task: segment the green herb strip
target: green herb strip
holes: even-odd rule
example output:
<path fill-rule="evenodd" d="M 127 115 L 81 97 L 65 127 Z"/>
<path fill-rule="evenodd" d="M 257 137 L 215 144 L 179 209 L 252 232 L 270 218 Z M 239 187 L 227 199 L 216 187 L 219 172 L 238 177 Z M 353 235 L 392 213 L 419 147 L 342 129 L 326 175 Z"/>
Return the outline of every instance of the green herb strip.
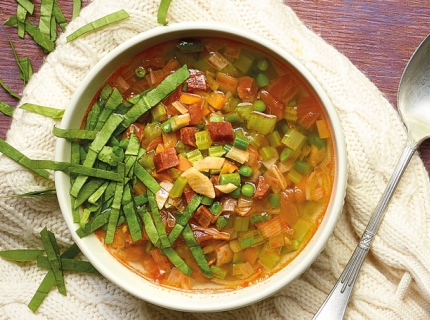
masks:
<path fill-rule="evenodd" d="M 158 10 L 157 15 L 157 21 L 158 23 L 163 25 L 167 25 L 167 14 L 169 7 L 171 3 L 171 0 L 161 0 Z"/>
<path fill-rule="evenodd" d="M 56 284 L 58 289 L 61 294 L 66 295 L 66 291 L 63 273 L 62 271 L 61 260 L 58 245 L 56 241 L 53 233 L 44 228 L 40 233 L 42 242 L 49 261 L 50 267 L 54 274 Z"/>
<path fill-rule="evenodd" d="M 40 169 L 34 168 L 33 163 L 29 158 L 13 147 L 5 141 L 1 139 L 0 140 L 0 152 L 1 152 L 6 156 L 30 170 L 37 174 L 46 179 L 49 179 L 49 172 L 43 169 Z"/>
<path fill-rule="evenodd" d="M 0 101 L 0 112 L 7 116 L 12 117 L 15 110 L 13 107 L 5 103 Z"/>
<path fill-rule="evenodd" d="M 54 136 L 70 140 L 80 139 L 87 140 L 94 140 L 98 132 L 99 131 L 76 129 L 62 129 L 54 126 L 53 131 Z"/>
<path fill-rule="evenodd" d="M 125 19 L 129 18 L 129 14 L 124 10 L 121 10 L 105 16 L 90 23 L 85 25 L 66 37 L 67 42 L 70 42 L 80 37 L 85 34 L 90 32 L 107 26 L 121 21 Z"/>
<path fill-rule="evenodd" d="M 30 261 L 35 259 L 42 254 L 46 250 L 22 250 L 18 249 L 16 250 L 10 250 L 0 251 L 0 257 L 4 258 L 8 260 L 20 262 L 25 262 Z"/>
<path fill-rule="evenodd" d="M 25 22 L 25 29 L 27 33 L 31 36 L 36 43 L 48 52 L 50 52 L 54 50 L 55 46 L 54 42 L 50 39 L 50 36 L 45 34 L 41 32 L 39 28 L 27 20 Z M 18 26 L 18 20 L 16 16 L 12 16 L 4 22 L 4 25 L 11 26 L 17 28 Z"/>
<path fill-rule="evenodd" d="M 19 107 L 24 110 L 48 117 L 54 119 L 60 119 L 63 117 L 65 110 L 53 108 L 51 107 L 42 106 L 34 104 L 28 103 L 23 104 Z"/>

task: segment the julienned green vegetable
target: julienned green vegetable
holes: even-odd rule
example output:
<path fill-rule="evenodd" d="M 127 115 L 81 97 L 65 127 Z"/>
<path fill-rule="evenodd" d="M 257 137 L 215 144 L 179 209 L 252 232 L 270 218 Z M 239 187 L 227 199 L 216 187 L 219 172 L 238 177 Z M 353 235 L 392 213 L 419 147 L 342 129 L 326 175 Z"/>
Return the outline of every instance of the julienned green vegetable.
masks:
<path fill-rule="evenodd" d="M 0 78 L 0 86 L 2 86 L 5 90 L 7 92 L 13 97 L 17 99 L 18 99 L 22 98 L 17 94 L 16 94 L 13 92 L 11 90 Z"/>
<path fill-rule="evenodd" d="M 105 16 L 87 24 L 73 32 L 73 33 L 66 37 L 68 43 L 89 32 L 96 30 L 121 21 L 125 19 L 129 18 L 129 14 L 124 10 L 121 10 Z"/>
<path fill-rule="evenodd" d="M 13 114 L 15 110 L 13 107 L 5 103 L 0 101 L 0 112 L 7 116 L 12 117 Z"/>
<path fill-rule="evenodd" d="M 163 25 L 167 25 L 167 14 L 171 1 L 172 0 L 161 0 L 157 14 L 157 19 L 158 23 Z"/>
<path fill-rule="evenodd" d="M 60 119 L 63 117 L 64 113 L 65 110 L 53 108 L 51 107 L 42 106 L 34 104 L 28 103 L 24 103 L 26 104 L 21 105 L 20 108 L 30 112 L 36 113 L 54 119 Z"/>

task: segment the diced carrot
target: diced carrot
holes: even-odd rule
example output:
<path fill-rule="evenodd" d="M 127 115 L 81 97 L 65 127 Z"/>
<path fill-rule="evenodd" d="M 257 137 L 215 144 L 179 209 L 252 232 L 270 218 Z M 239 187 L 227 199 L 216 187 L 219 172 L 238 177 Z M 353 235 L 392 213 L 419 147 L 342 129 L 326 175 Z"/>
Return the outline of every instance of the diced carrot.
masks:
<path fill-rule="evenodd" d="M 256 262 L 258 258 L 257 249 L 254 247 L 249 247 L 244 250 L 245 260 L 251 264 L 252 265 Z"/>
<path fill-rule="evenodd" d="M 145 251 L 145 247 L 143 246 L 133 246 L 125 248 L 125 258 L 127 261 L 134 262 L 142 260 L 146 253 Z"/>
<path fill-rule="evenodd" d="M 148 152 L 156 149 L 158 145 L 163 143 L 162 137 L 160 137 L 162 136 L 158 137 L 151 141 L 148 145 L 146 149 L 147 151 Z"/>
<path fill-rule="evenodd" d="M 192 167 L 193 166 L 191 162 L 186 158 L 180 154 L 178 156 L 179 161 L 179 165 L 176 168 L 182 172 L 183 172 Z"/>
<path fill-rule="evenodd" d="M 163 152 L 164 150 L 164 146 L 162 144 L 158 144 L 155 150 L 155 153 L 158 154 Z"/>
<path fill-rule="evenodd" d="M 184 105 L 190 115 L 190 121 L 189 125 L 192 126 L 194 126 L 198 124 L 202 121 L 203 117 L 203 111 L 202 113 L 203 107 L 203 101 L 201 101 L 199 102 L 187 105 Z"/>
<path fill-rule="evenodd" d="M 162 132 L 162 136 L 164 148 L 165 150 L 167 149 L 174 148 L 176 145 L 178 141 L 178 138 L 176 132 L 168 133 L 166 133 Z"/>
<path fill-rule="evenodd" d="M 303 203 L 306 199 L 306 189 L 307 177 L 305 176 L 303 176 L 299 183 L 294 187 L 294 196 L 297 203 Z"/>
<path fill-rule="evenodd" d="M 297 208 L 295 204 L 295 200 L 294 193 L 293 189 L 288 189 L 282 192 L 281 193 L 281 207 L 280 214 L 279 214 L 282 219 L 291 225 L 293 225 L 297 220 L 299 216 Z"/>
<path fill-rule="evenodd" d="M 227 100 L 225 97 L 225 95 L 220 92 L 214 91 L 213 92 L 212 91 L 207 99 L 207 102 L 214 108 L 218 110 L 222 109 Z"/>
<path fill-rule="evenodd" d="M 168 181 L 173 182 L 173 180 L 169 173 L 168 172 L 158 173 L 155 172 L 152 174 L 154 178 L 158 181 L 163 181 L 167 180 Z"/>
<path fill-rule="evenodd" d="M 199 102 L 201 102 L 202 98 L 202 97 L 196 94 L 188 93 L 182 93 L 180 97 L 179 101 L 184 104 L 193 104 Z"/>
<path fill-rule="evenodd" d="M 121 226 L 120 226 L 116 229 L 112 245 L 111 244 L 112 248 L 119 249 L 124 247 L 125 245 L 125 241 L 124 234 L 122 230 Z"/>

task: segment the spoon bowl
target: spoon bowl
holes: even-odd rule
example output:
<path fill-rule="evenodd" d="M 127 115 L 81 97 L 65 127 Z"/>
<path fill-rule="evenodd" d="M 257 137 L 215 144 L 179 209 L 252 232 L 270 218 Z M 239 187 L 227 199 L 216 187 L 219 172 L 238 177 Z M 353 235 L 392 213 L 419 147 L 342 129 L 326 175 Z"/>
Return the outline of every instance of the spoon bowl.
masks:
<path fill-rule="evenodd" d="M 430 33 L 418 47 L 410 59 L 403 73 L 398 90 L 398 109 L 408 132 L 408 138 L 403 152 L 397 164 L 385 190 L 362 236 L 347 265 L 332 290 L 312 320 L 326 319 L 330 320 L 343 319 L 351 293 L 359 272 L 384 215 L 387 206 L 412 156 L 423 141 L 430 137 Z"/>

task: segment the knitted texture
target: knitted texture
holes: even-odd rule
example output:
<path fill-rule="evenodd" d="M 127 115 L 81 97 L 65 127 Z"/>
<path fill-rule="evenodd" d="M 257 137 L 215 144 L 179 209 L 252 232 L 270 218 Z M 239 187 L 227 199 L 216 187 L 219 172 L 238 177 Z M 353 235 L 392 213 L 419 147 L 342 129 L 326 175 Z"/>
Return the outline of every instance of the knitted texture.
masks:
<path fill-rule="evenodd" d="M 301 61 L 323 86 L 338 112 L 344 129 L 348 155 L 348 180 L 346 202 L 336 228 L 324 250 L 309 269 L 299 278 L 270 298 L 245 308 L 219 313 L 191 314 L 164 309 L 137 299 L 100 276 L 67 273 L 65 277 L 68 293 L 66 297 L 52 290 L 35 315 L 26 307 L 46 273 L 33 263 L 16 264 L 0 258 L 0 319 L 197 319 L 201 320 L 234 319 L 311 319 L 343 270 L 385 188 L 406 140 L 405 129 L 397 113 L 375 86 L 342 55 L 318 36 L 304 26 L 292 10 L 280 0 L 173 0 L 168 15 L 169 23 L 184 21 L 216 21 L 242 28 L 271 40 Z M 361 271 L 345 319 L 430 319 L 430 187 L 428 175 L 417 154 L 412 159 L 392 199 L 383 222 Z M 39 72 L 34 75 L 24 90 L 21 103 L 32 103 L 65 109 L 73 93 L 88 71 L 105 55 L 121 43 L 141 32 L 157 26 L 156 18 L 159 1 L 143 0 L 95 0 L 82 10 L 81 15 L 70 23 L 65 33 L 58 38 L 56 50 L 49 55 Z M 54 232 L 62 248 L 71 243 L 71 236 L 61 215 L 56 199 L 38 198 L 6 198 L 2 196 L 44 189 L 54 186 L 53 182 L 35 176 L 4 156 L 0 156 L 0 250 L 41 247 L 39 232 L 45 227 Z M 41 116 L 17 109 L 6 140 L 32 159 L 53 159 L 55 140 L 51 132 L 54 121 Z M 120 9 L 124 9 L 132 16 L 128 20 L 87 35 L 71 43 L 66 43 L 65 36 L 85 24 Z"/>

